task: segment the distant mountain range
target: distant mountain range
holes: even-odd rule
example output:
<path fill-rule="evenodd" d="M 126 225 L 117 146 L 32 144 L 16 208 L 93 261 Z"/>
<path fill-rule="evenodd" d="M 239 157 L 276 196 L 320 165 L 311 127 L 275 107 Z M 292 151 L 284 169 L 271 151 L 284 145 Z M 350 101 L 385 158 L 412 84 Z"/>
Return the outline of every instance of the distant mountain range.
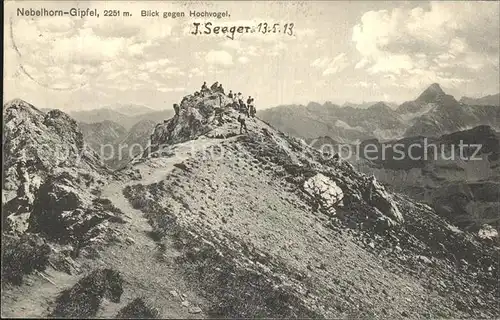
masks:
<path fill-rule="evenodd" d="M 488 126 L 482 125 L 468 130 L 460 131 L 434 138 L 415 136 L 391 141 L 381 142 L 376 139 L 363 141 L 357 146 L 351 146 L 349 155 L 345 146 L 341 149 L 338 142 L 326 137 L 306 140 L 308 144 L 322 151 L 338 152 L 356 168 L 364 173 L 372 174 L 393 191 L 404 193 L 419 201 L 424 201 L 433 206 L 436 211 L 459 227 L 477 231 L 484 224 L 488 224 L 500 231 L 500 217 L 498 213 L 500 209 L 500 134 Z M 470 146 L 463 149 L 463 157 L 460 156 L 460 143 Z M 476 152 L 474 145 L 482 146 Z"/>
<path fill-rule="evenodd" d="M 158 122 L 171 118 L 175 112 L 171 109 L 156 110 L 146 106 L 131 104 L 114 104 L 109 106 L 94 109 L 68 112 L 69 115 L 78 122 L 89 124 L 98 123 L 106 121 L 112 121 L 117 124 L 128 130 L 132 128 L 138 121 L 147 120 Z M 45 108 L 39 109 L 44 112 L 48 112 L 53 109 Z"/>
<path fill-rule="evenodd" d="M 114 104 L 103 108 L 106 109 L 111 109 L 126 115 L 131 116 L 139 115 L 160 111 L 143 105 L 131 104 Z"/>
<path fill-rule="evenodd" d="M 460 102 L 443 91 L 439 84 L 435 83 L 426 88 L 415 100 L 405 102 L 393 109 L 383 102 L 376 103 L 365 109 L 348 106 L 342 107 L 331 104 L 310 103 L 306 106 L 297 105 L 276 107 L 259 112 L 260 117 L 285 132 L 305 139 L 307 143 L 325 152 L 331 152 L 331 146 L 346 144 L 352 146 L 351 150 L 363 150 L 367 145 L 376 146 L 377 153 L 369 155 L 377 159 L 368 158 L 363 154 L 354 155 L 348 159 L 360 171 L 371 174 L 394 191 L 403 193 L 433 206 L 435 210 L 455 224 L 468 229 L 477 231 L 484 224 L 488 224 L 500 231 L 498 213 L 499 209 L 500 153 L 500 106 L 493 100 L 498 99 L 498 95 L 476 99 L 462 98 Z M 443 159 L 441 152 L 436 160 L 432 158 L 432 150 L 423 149 L 424 142 L 444 147 L 448 156 L 461 141 L 466 144 L 481 144 L 482 161 L 463 160 L 456 156 L 451 160 Z M 405 156 L 401 159 L 397 158 L 391 146 L 400 145 Z M 427 159 L 412 159 L 408 156 L 410 152 L 420 156 L 429 151 L 431 156 Z M 385 157 L 380 154 L 384 147 L 388 147 Z M 415 144 L 421 148 L 414 148 Z"/>
<path fill-rule="evenodd" d="M 118 123 L 108 120 L 89 124 L 80 122 L 79 126 L 82 132 L 85 141 L 104 161 L 110 168 L 118 168 L 127 163 L 132 158 L 141 153 L 147 146 L 149 142 L 150 136 L 157 122 L 148 118 L 140 120 L 129 129 L 127 129 Z"/>
<path fill-rule="evenodd" d="M 364 109 L 349 107 L 342 107 L 332 104 L 309 104 L 305 107 L 300 105 L 284 106 L 268 109 L 259 112 L 259 117 L 285 132 L 298 137 L 305 138 L 315 138 L 319 136 L 329 136 L 333 139 L 340 142 L 352 142 L 365 140 L 371 138 L 387 139 L 403 134 L 406 128 L 405 123 L 401 117 L 397 113 L 384 103 L 381 102 Z"/>
<path fill-rule="evenodd" d="M 368 101 L 370 102 L 355 103 L 349 102 L 344 102 L 346 103 L 342 104 L 342 107 L 350 107 L 355 108 L 366 109 L 376 104 L 382 102 L 380 101 Z M 398 104 L 394 102 L 383 102 L 392 109 L 394 109 L 398 107 Z"/>
<path fill-rule="evenodd" d="M 499 93 L 492 95 L 488 95 L 484 97 L 475 99 L 477 98 L 462 97 L 459 101 L 461 103 L 469 105 L 474 105 L 495 106 L 500 106 L 500 93 Z"/>
<path fill-rule="evenodd" d="M 339 142 L 357 143 L 369 139 L 389 140 L 420 135 L 437 137 L 441 135 L 471 128 L 480 125 L 489 125 L 496 129 L 500 128 L 500 107 L 493 105 L 469 105 L 458 102 L 453 96 L 446 94 L 438 84 L 434 83 L 421 93 L 415 100 L 402 103 L 395 110 L 386 103 L 380 102 L 370 105 L 367 109 L 347 105 L 343 107 L 328 102 L 324 104 L 312 102 L 306 106 L 296 105 L 280 106 L 260 111 L 258 116 L 286 133 L 307 139 L 328 136 Z"/>
<path fill-rule="evenodd" d="M 175 111 L 168 109 L 156 111 L 155 110 L 148 108 L 141 113 L 136 107 L 129 106 L 124 108 L 119 109 L 120 111 L 108 108 L 104 108 L 82 111 L 69 112 L 70 116 L 79 122 L 88 123 L 95 123 L 107 120 L 112 121 L 122 126 L 127 130 L 133 127 L 138 122 L 142 120 L 150 120 L 158 122 L 171 118 Z M 123 113 L 124 111 L 128 111 L 128 113 Z"/>
<path fill-rule="evenodd" d="M 401 115 L 412 114 L 417 114 L 420 116 L 414 118 L 413 124 L 405 131 L 405 136 L 438 136 L 444 134 L 467 129 L 480 125 L 489 125 L 495 128 L 500 128 L 500 107 L 496 106 L 470 105 L 462 105 L 452 96 L 445 93 L 438 84 L 433 84 L 427 89 L 414 101 L 403 103 L 397 110 Z"/>
<path fill-rule="evenodd" d="M 423 160 L 412 160 L 407 157 L 403 160 L 394 160 L 394 156 L 389 154 L 385 159 L 380 158 L 375 161 L 361 160 L 357 166 L 361 171 L 375 175 L 378 179 L 386 184 L 394 191 L 405 193 L 416 199 L 428 202 L 439 213 L 461 228 L 476 230 L 480 229 L 483 224 L 490 224 L 500 231 L 500 217 L 498 213 L 500 209 L 500 133 L 494 131 L 491 127 L 482 125 L 471 129 L 444 135 L 436 139 L 429 140 L 428 144 L 438 146 L 437 153 L 434 147 L 424 148 L 413 148 L 412 153 Z M 403 138 L 383 145 L 393 145 L 400 144 L 405 145 L 405 154 L 408 156 L 410 144 L 424 146 L 424 137 Z M 459 147 L 461 143 L 471 147 L 465 148 L 461 159 Z M 477 154 L 474 145 L 480 145 Z M 427 158 L 423 157 L 427 152 Z"/>
<path fill-rule="evenodd" d="M 174 114 L 173 110 L 155 110 L 151 108 L 139 105 L 129 104 L 131 105 L 116 104 L 107 107 L 82 111 L 75 111 L 69 113 L 73 119 L 77 120 L 79 128 L 83 134 L 84 141 L 89 146 L 98 154 L 105 164 L 111 168 L 116 169 L 126 164 L 132 158 L 138 155 L 148 145 L 150 136 L 156 124 L 160 122 L 171 118 Z M 40 111 L 47 113 L 53 110 L 41 108 Z"/>

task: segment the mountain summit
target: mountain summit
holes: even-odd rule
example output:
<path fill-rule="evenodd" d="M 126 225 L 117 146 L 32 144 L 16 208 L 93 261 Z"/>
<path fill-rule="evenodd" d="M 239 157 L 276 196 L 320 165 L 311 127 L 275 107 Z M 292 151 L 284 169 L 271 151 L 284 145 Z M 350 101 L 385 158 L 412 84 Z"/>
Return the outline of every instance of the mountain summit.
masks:
<path fill-rule="evenodd" d="M 417 99 L 410 101 L 405 102 L 399 106 L 397 110 L 399 114 L 403 115 L 405 118 L 409 119 L 418 117 L 428 112 L 434 108 L 438 105 L 445 104 L 449 105 L 454 104 L 458 105 L 458 103 L 451 95 L 447 95 L 441 88 L 439 84 L 433 83 L 425 90 L 421 93 Z"/>
<path fill-rule="evenodd" d="M 500 127 L 499 106 L 490 105 L 477 105 L 471 106 L 459 103 L 453 96 L 445 93 L 437 83 L 430 85 L 415 101 L 404 102 L 398 109 L 403 118 L 410 120 L 411 125 L 406 131 L 404 135 L 407 137 L 414 136 L 432 136 L 436 137 L 441 135 L 463 130 L 466 130 L 479 125 L 489 125 L 496 129 Z"/>
<path fill-rule="evenodd" d="M 284 134 L 257 118 L 247 119 L 248 133 L 240 134 L 237 119 L 240 113 L 231 100 L 220 92 L 201 95 L 190 95 L 181 100 L 179 115 L 157 125 L 151 137 L 152 151 L 133 161 L 128 169 L 140 171 L 143 178 L 124 190 L 127 198 L 146 214 L 156 233 L 167 239 L 172 232 L 183 245 L 186 278 L 196 281 L 214 307 L 211 312 L 218 317 L 254 317 L 258 314 L 265 317 L 337 317 L 348 314 L 360 317 L 370 314 L 400 316 L 403 311 L 411 317 L 419 317 L 423 309 L 444 308 L 452 314 L 459 314 L 450 295 L 468 305 L 462 297 L 464 282 L 447 282 L 449 298 L 425 300 L 433 294 L 421 292 L 421 279 L 453 279 L 460 273 L 451 271 L 456 266 L 440 255 L 466 260 L 477 265 L 494 263 L 492 251 L 486 254 L 491 260 L 479 262 L 459 247 L 466 246 L 476 252 L 483 246 L 455 232 L 430 208 L 389 192 L 375 179 L 358 173 L 350 164 L 337 158 L 327 158 L 301 141 Z M 389 303 L 372 300 L 371 286 L 375 292 L 385 291 L 395 298 Z M 406 275 L 398 280 L 406 283 L 378 282 L 373 279 L 391 279 L 402 272 Z M 410 288 L 405 298 L 391 294 L 403 287 Z M 426 273 L 413 276 L 403 271 L 407 267 Z M 397 261 L 394 271 L 381 267 L 390 261 Z M 371 306 L 365 311 L 353 310 L 354 305 Z M 493 276 L 488 276 L 488 287 L 494 288 Z M 165 167 L 175 166 L 171 173 L 165 174 Z M 241 293 L 236 297 L 229 293 L 235 290 Z M 267 303 L 274 296 L 283 297 Z M 471 282 L 464 287 L 477 285 Z M 363 270 L 359 276 L 355 270 Z"/>
<path fill-rule="evenodd" d="M 435 83 L 433 83 L 423 92 L 422 93 L 415 101 L 426 103 L 430 103 L 438 101 L 441 98 L 446 94 L 442 89 L 439 84 Z"/>

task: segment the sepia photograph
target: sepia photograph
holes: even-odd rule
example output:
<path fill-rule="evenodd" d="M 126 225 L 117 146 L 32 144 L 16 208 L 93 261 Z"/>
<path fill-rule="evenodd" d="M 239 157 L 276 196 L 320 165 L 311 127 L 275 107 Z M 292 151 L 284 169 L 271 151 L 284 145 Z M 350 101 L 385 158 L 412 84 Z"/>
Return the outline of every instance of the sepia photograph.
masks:
<path fill-rule="evenodd" d="M 7 0 L 3 2 L 3 86 L 1 318 L 145 319 L 500 319 L 500 62 L 500 1 L 235 1 Z"/>

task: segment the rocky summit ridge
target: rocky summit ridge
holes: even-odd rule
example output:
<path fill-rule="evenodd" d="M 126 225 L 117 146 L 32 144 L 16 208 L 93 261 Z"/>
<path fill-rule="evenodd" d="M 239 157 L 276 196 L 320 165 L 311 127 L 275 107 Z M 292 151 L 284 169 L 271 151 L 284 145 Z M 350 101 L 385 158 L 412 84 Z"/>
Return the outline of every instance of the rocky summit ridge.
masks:
<path fill-rule="evenodd" d="M 85 170 L 108 177 L 104 184 L 89 183 L 88 190 L 78 189 L 75 178 L 68 175 L 53 182 L 51 173 L 44 179 L 46 187 L 38 189 L 33 204 L 60 209 L 49 212 L 41 210 L 31 211 L 31 216 L 55 217 L 46 224 L 54 225 L 68 214 L 78 226 L 103 222 L 92 218 L 98 212 L 110 212 L 105 220 L 112 224 L 102 232 L 115 236 L 102 239 L 92 254 L 72 255 L 80 271 L 66 277 L 59 271 L 48 271 L 61 293 L 46 283 L 20 287 L 21 296 L 9 290 L 1 303 L 6 315 L 12 315 L 17 307 L 29 302 L 32 310 L 39 310 L 39 315 L 112 317 L 139 309 L 162 318 L 210 317 L 341 318 L 380 318 L 493 317 L 500 315 L 498 304 L 498 247 L 449 224 L 429 207 L 398 194 L 388 192 L 375 178 L 359 173 L 348 163 L 334 156 L 327 157 L 298 139 L 286 135 L 258 118 L 246 118 L 247 131 L 240 135 L 239 110 L 233 100 L 221 92 L 207 91 L 184 97 L 180 102 L 178 114 L 156 125 L 151 137 L 151 147 L 113 176 L 85 162 Z M 62 223 L 58 229 L 79 239 L 92 229 Z M 71 246 L 79 246 L 81 253 L 97 241 L 87 241 L 66 241 Z M 34 220 L 26 232 L 38 232 L 45 219 Z M 36 298 L 36 292 L 52 293 L 49 304 Z M 97 297 L 91 306 L 85 306 L 86 296 Z M 79 134 L 62 130 L 59 137 Z M 34 117 L 44 123 L 46 115 L 41 114 Z M 32 135 L 26 131 L 22 131 L 23 140 Z M 92 291 L 94 287 L 102 288 L 96 296 Z M 79 166 L 69 166 L 67 171 L 78 170 Z M 116 217 L 123 217 L 121 223 L 115 225 Z M 60 242 L 59 238 L 46 241 Z"/>
<path fill-rule="evenodd" d="M 16 99 L 4 104 L 3 115 L 4 120 L 3 135 L 4 142 L 3 149 L 4 165 L 2 191 L 2 212 L 3 229 L 16 233 L 30 232 L 41 233 L 48 238 L 61 242 L 88 241 L 92 236 L 90 230 L 114 214 L 100 205 L 94 195 L 100 187 L 115 176 L 108 168 L 102 166 L 97 154 L 85 145 L 82 134 L 76 122 L 62 111 L 55 109 L 45 113 L 23 100 Z"/>

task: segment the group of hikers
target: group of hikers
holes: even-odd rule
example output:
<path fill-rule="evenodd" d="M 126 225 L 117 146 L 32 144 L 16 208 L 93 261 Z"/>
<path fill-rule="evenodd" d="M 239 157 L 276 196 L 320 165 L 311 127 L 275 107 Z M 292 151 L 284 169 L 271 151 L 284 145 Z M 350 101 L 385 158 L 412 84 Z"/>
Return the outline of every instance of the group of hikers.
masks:
<path fill-rule="evenodd" d="M 231 89 L 227 96 L 227 97 L 233 100 L 233 107 L 243 113 L 249 117 L 255 117 L 256 111 L 254 104 L 254 100 L 250 95 L 246 101 L 246 104 L 244 103 L 242 93 L 240 92 L 237 94 L 233 93 Z M 201 88 L 201 93 L 212 92 L 210 93 L 219 92 L 225 94 L 222 84 L 215 82 L 209 89 L 205 81 Z"/>
<path fill-rule="evenodd" d="M 233 100 L 233 108 L 241 112 L 238 117 L 238 121 L 240 124 L 240 135 L 244 129 L 246 133 L 248 131 L 246 125 L 245 116 L 250 119 L 250 117 L 254 118 L 256 114 L 256 109 L 254 104 L 254 100 L 250 95 L 246 101 L 246 105 L 244 102 L 242 93 L 240 92 L 237 94 L 233 93 L 231 89 L 227 96 L 227 97 Z M 216 82 L 208 89 L 206 82 L 204 82 L 201 88 L 201 93 L 210 92 L 219 92 L 225 95 L 222 85 Z"/>
<path fill-rule="evenodd" d="M 231 90 L 228 95 L 229 98 L 233 99 L 233 106 L 238 110 L 243 113 L 248 117 L 255 117 L 256 111 L 254 104 L 254 100 L 250 95 L 246 101 L 246 104 L 244 103 L 242 95 L 240 91 L 238 94 L 233 94 Z"/>
<path fill-rule="evenodd" d="M 206 83 L 207 82 L 204 82 L 201 88 L 201 92 L 202 94 L 210 92 L 219 92 L 223 94 L 224 94 L 224 90 L 222 86 L 222 84 L 220 84 L 216 81 L 209 89 Z"/>
<path fill-rule="evenodd" d="M 245 119 L 250 117 L 254 118 L 256 114 L 256 109 L 254 104 L 254 100 L 250 95 L 246 101 L 246 105 L 244 102 L 242 93 L 234 94 L 231 89 L 227 96 L 229 98 L 233 100 L 232 107 L 240 112 L 238 119 L 239 124 L 240 122 L 240 135 L 244 129 L 246 133 L 248 132 L 245 121 Z M 219 92 L 225 94 L 222 84 L 215 82 L 209 89 L 205 81 L 201 87 L 201 91 L 195 93 L 195 96 L 203 95 L 207 93 L 214 93 Z M 178 116 L 180 107 L 177 103 L 173 105 L 176 116 L 177 114 Z"/>

